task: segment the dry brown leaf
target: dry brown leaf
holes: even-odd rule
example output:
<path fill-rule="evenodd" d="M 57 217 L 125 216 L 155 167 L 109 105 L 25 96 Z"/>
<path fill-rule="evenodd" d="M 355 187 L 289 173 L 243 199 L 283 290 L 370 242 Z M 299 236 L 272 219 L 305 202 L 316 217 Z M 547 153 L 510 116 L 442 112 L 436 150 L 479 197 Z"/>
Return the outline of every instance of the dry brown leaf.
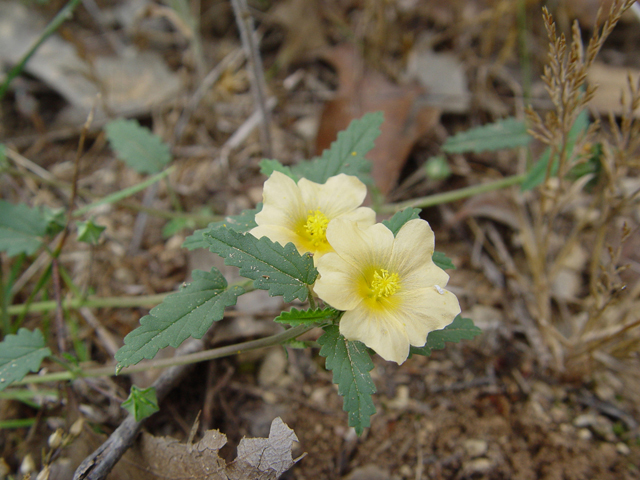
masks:
<path fill-rule="evenodd" d="M 281 69 L 285 69 L 292 63 L 303 59 L 308 60 L 314 55 L 318 53 L 319 49 L 327 45 L 325 31 L 318 8 L 317 2 L 308 0 L 286 0 L 275 7 L 269 16 L 270 20 L 286 29 L 285 39 L 278 53 L 276 63 Z"/>
<path fill-rule="evenodd" d="M 272 421 L 268 438 L 243 438 L 238 446 L 236 459 L 228 465 L 217 453 L 226 444 L 227 440 L 225 435 L 216 430 L 207 430 L 201 440 L 194 444 L 186 444 L 169 437 L 157 437 L 144 432 L 133 446 L 116 465 L 107 478 L 111 480 L 141 480 L 164 479 L 233 480 L 275 480 L 301 458 L 292 459 L 292 443 L 298 441 L 296 434 L 278 417 Z M 75 469 L 79 463 L 107 438 L 86 430 L 69 448 L 71 456 L 65 460 Z M 52 466 L 55 474 L 52 479 L 66 478 L 57 473 L 63 469 L 57 462 Z M 68 467 L 64 471 L 72 470 Z"/>
<path fill-rule="evenodd" d="M 425 91 L 417 85 L 408 85 L 400 86 L 392 83 L 379 72 L 366 69 L 360 56 L 352 45 L 340 45 L 324 54 L 324 58 L 336 67 L 339 78 L 339 87 L 336 98 L 326 104 L 323 111 L 316 141 L 316 151 L 320 152 L 328 147 L 337 137 L 337 133 L 347 128 L 351 121 L 369 112 L 384 111 L 384 122 L 381 127 L 381 134 L 376 141 L 376 146 L 367 156 L 373 163 L 372 177 L 383 194 L 387 194 L 395 185 L 408 156 L 416 142 L 436 125 L 440 117 L 440 109 L 416 106 L 416 101 Z"/>
<path fill-rule="evenodd" d="M 194 444 L 185 444 L 169 437 L 157 437 L 144 433 L 138 443 L 124 458 L 113 471 L 125 468 L 133 475 L 137 472 L 144 472 L 144 479 L 163 478 L 193 478 L 211 480 L 269 480 L 276 479 L 294 464 L 291 452 L 293 442 L 298 440 L 294 432 L 278 417 L 272 421 L 269 438 L 243 438 L 238 447 L 237 459 L 229 465 L 217 455 L 219 451 L 226 443 L 226 436 L 216 430 L 207 430 L 200 441 Z"/>
<path fill-rule="evenodd" d="M 616 115 L 620 115 L 624 112 L 623 107 L 620 101 L 623 91 L 628 102 L 630 97 L 628 80 L 630 75 L 634 84 L 637 84 L 640 74 L 640 70 L 621 67 L 616 67 L 604 64 L 600 62 L 595 62 L 588 72 L 588 82 L 592 85 L 597 85 L 598 87 L 593 98 L 589 104 L 590 108 L 602 115 L 608 115 L 612 112 Z M 635 118 L 640 118 L 640 110 L 636 110 L 634 113 Z"/>

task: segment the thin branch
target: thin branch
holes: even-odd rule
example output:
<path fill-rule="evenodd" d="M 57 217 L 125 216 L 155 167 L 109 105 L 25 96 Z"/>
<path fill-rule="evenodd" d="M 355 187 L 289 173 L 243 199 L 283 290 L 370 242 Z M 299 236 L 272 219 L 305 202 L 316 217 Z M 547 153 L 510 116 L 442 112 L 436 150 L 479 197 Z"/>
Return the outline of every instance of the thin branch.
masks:
<path fill-rule="evenodd" d="M 270 158 L 272 149 L 270 129 L 271 116 L 266 104 L 266 85 L 261 58 L 258 49 L 255 38 L 255 31 L 252 17 L 249 11 L 246 0 L 231 0 L 238 28 L 240 32 L 241 40 L 252 70 L 252 75 L 250 75 L 252 92 L 255 101 L 262 114 L 261 134 L 260 138 L 263 155 Z"/>
<path fill-rule="evenodd" d="M 101 480 L 105 478 L 128 449 L 133 443 L 142 425 L 146 419 L 137 422 L 134 416 L 130 414 L 102 445 L 81 463 L 75 472 L 73 479 Z M 152 385 L 156 390 L 158 401 L 162 400 L 189 370 L 190 365 L 180 365 L 163 372 L 157 380 Z M 201 351 L 204 347 L 204 341 L 192 339 L 177 350 L 181 353 L 191 354 Z"/>

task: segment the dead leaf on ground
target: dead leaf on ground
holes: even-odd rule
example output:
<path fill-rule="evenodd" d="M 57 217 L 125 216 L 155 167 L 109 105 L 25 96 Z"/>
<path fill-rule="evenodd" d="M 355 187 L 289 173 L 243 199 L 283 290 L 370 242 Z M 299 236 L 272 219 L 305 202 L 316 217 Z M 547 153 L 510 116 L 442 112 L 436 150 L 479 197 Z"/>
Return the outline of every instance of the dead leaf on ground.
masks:
<path fill-rule="evenodd" d="M 145 111 L 161 102 L 173 97 L 181 89 L 181 82 L 178 76 L 170 71 L 161 56 L 154 52 L 140 52 L 132 47 L 124 57 L 97 57 L 91 67 L 78 55 L 73 45 L 54 34 L 43 43 L 26 65 L 25 70 L 45 83 L 71 104 L 72 110 L 63 111 L 58 119 L 64 123 L 83 123 L 99 92 L 104 94 L 103 100 L 113 114 Z M 44 28 L 45 22 L 34 10 L 18 3 L 0 2 L 0 63 L 16 64 L 39 36 Z M 94 74 L 98 79 L 93 81 Z"/>
<path fill-rule="evenodd" d="M 269 14 L 269 20 L 283 27 L 286 31 L 284 42 L 280 48 L 276 61 L 277 65 L 282 69 L 286 69 L 290 64 L 300 60 L 308 60 L 319 52 L 319 49 L 327 45 L 325 31 L 317 2 L 306 0 L 286 0 L 275 7 Z"/>
<path fill-rule="evenodd" d="M 415 105 L 418 99 L 425 91 L 418 85 L 398 85 L 391 83 L 381 72 L 367 70 L 361 57 L 352 45 L 339 45 L 322 56 L 338 70 L 339 86 L 336 98 L 326 104 L 323 111 L 316 141 L 316 151 L 320 152 L 329 147 L 336 138 L 338 132 L 345 129 L 353 119 L 358 118 L 368 112 L 383 111 L 385 120 L 381 127 L 381 134 L 376 141 L 376 148 L 367 155 L 373 164 L 372 176 L 377 186 L 383 194 L 387 195 L 396 184 L 407 158 L 418 139 L 422 137 L 436 125 L 440 117 L 440 110 L 435 108 Z"/>
<path fill-rule="evenodd" d="M 611 112 L 616 115 L 621 115 L 624 111 L 623 107 L 620 102 L 621 96 L 624 93 L 627 102 L 630 98 L 628 78 L 630 74 L 632 79 L 633 84 L 637 84 L 640 77 L 640 70 L 623 67 L 616 67 L 604 64 L 600 62 L 595 62 L 589 70 L 587 74 L 587 78 L 589 83 L 598 87 L 593 98 L 589 103 L 590 108 L 602 115 L 609 115 Z M 634 117 L 640 118 L 640 110 L 634 111 Z"/>

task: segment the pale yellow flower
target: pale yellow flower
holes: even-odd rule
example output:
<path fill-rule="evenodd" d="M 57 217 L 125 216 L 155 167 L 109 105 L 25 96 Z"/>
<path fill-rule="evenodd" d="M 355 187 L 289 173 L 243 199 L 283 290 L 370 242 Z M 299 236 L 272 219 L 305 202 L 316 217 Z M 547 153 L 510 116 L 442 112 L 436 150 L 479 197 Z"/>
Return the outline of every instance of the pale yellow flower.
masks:
<path fill-rule="evenodd" d="M 315 264 L 324 253 L 333 251 L 326 238 L 326 229 L 330 222 L 337 218 L 346 218 L 363 226 L 369 226 L 375 224 L 375 211 L 366 207 L 360 207 L 366 195 L 366 186 L 356 177 L 342 174 L 329 178 L 325 184 L 319 184 L 302 178 L 297 183 L 289 177 L 279 172 L 273 172 L 264 184 L 263 195 L 263 209 L 256 215 L 255 220 L 258 226 L 249 232 L 259 238 L 264 236 L 283 245 L 292 242 L 301 254 L 307 252 L 313 253 Z"/>
<path fill-rule="evenodd" d="M 337 309 L 345 311 L 339 323 L 340 332 L 347 340 L 359 340 L 372 349 L 385 359 L 401 364 L 407 359 L 411 345 L 419 347 L 425 345 L 429 332 L 441 329 L 450 324 L 461 310 L 456 296 L 443 288 L 447 283 L 450 276 L 433 263 L 434 234 L 425 220 L 411 220 L 402 227 L 396 236 L 382 223 L 363 228 L 347 220 L 335 219 L 328 227 L 326 235 L 334 251 L 322 257 L 317 266 L 320 276 L 314 287 L 314 291 L 324 302 Z"/>

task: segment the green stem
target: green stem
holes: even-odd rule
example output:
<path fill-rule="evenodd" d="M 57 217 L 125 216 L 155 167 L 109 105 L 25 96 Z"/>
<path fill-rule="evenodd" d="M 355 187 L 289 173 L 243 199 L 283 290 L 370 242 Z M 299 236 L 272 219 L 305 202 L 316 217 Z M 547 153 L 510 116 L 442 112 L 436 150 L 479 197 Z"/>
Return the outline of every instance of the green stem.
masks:
<path fill-rule="evenodd" d="M 314 326 L 300 325 L 274 335 L 260 339 L 217 348 L 201 352 L 170 358 L 141 362 L 140 364 L 124 368 L 118 374 L 129 374 L 156 368 L 163 368 L 201 362 L 242 353 L 248 351 L 280 344 L 285 341 L 295 338 L 311 330 Z M 13 383 L 12 386 L 59 381 L 67 381 L 76 378 L 107 377 L 116 375 L 115 365 L 103 367 L 91 368 L 74 372 L 64 371 L 41 375 L 29 375 L 22 379 Z"/>
<path fill-rule="evenodd" d="M 159 181 L 170 174 L 174 170 L 174 166 L 169 168 L 159 173 L 136 185 L 114 193 L 76 210 L 73 214 L 74 217 L 80 216 L 87 212 L 103 204 L 114 203 L 119 201 L 138 192 Z"/>
<path fill-rule="evenodd" d="M 166 296 L 173 292 L 145 296 L 131 297 L 101 297 L 76 298 L 63 300 L 62 305 L 64 309 L 78 309 L 83 307 L 104 308 L 111 308 L 109 307 L 121 308 L 154 306 L 162 302 Z M 28 304 L 24 304 L 12 305 L 7 308 L 8 315 L 19 315 L 26 309 L 30 312 L 47 312 L 55 309 L 56 305 L 55 300 L 35 302 Z"/>
<path fill-rule="evenodd" d="M 393 204 L 387 204 L 383 205 L 379 208 L 380 213 L 392 213 L 397 212 L 409 207 L 425 208 L 455 201 L 465 198 L 484 193 L 504 188 L 522 183 L 528 174 L 519 174 L 494 181 L 468 187 L 452 191 L 418 198 Z"/>
<path fill-rule="evenodd" d="M 53 34 L 66 20 L 70 18 L 73 12 L 80 2 L 80 0 L 70 0 L 46 27 L 40 36 L 31 47 L 23 56 L 18 64 L 13 67 L 9 72 L 4 82 L 0 87 L 0 100 L 2 99 L 8 90 L 11 81 L 23 71 L 26 65 L 29 60 L 47 38 Z"/>

